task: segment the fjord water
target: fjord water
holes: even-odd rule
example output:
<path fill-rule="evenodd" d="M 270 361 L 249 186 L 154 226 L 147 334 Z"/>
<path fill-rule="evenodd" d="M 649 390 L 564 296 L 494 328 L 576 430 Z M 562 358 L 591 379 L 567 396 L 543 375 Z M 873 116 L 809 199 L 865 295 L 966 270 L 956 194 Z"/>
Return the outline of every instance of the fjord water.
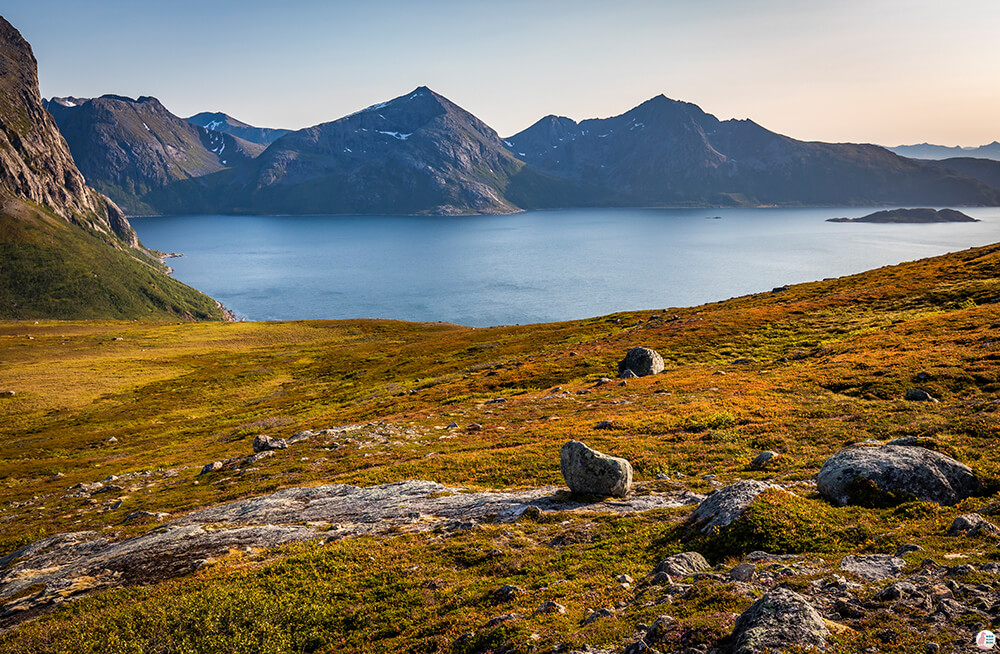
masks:
<path fill-rule="evenodd" d="M 169 260 L 176 278 L 215 298 L 248 320 L 374 318 L 451 322 L 475 326 L 545 322 L 597 316 L 617 311 L 688 306 L 771 289 L 781 285 L 832 277 L 1000 241 L 1000 208 L 962 209 L 982 222 L 939 224 L 872 224 L 824 222 L 828 217 L 859 217 L 875 210 L 852 208 L 708 209 L 584 209 L 537 211 L 501 216 L 181 216 L 132 219 L 145 246 L 185 256 Z"/>

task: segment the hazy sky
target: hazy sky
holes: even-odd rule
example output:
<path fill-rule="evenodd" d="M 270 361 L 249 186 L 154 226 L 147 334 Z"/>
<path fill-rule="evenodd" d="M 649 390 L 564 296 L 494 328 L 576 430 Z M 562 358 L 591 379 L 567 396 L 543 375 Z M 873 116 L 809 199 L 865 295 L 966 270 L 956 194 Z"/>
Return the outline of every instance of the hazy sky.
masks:
<path fill-rule="evenodd" d="M 887 145 L 925 141 L 977 146 L 1000 138 L 1000 2 L 989 0 L 829 0 L 821 3 L 798 0 L 617 0 L 613 2 L 525 0 L 451 0 L 341 2 L 334 0 L 233 1 L 209 0 L 8 0 L 1 12 L 31 42 L 39 63 L 42 94 L 90 97 L 107 93 L 156 96 L 173 112 L 184 117 L 202 111 L 223 111 L 258 126 L 298 128 L 326 122 L 425 84 L 478 116 L 506 137 L 553 113 L 577 119 L 617 115 L 658 94 L 695 103 L 720 118 L 750 118 L 770 129 L 804 140 L 871 142 Z"/>

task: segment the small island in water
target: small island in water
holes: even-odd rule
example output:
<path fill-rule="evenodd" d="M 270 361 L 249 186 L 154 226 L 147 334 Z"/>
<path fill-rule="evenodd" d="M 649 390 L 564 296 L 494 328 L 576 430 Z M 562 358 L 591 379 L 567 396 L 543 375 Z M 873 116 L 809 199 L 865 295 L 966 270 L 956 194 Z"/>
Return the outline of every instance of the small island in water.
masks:
<path fill-rule="evenodd" d="M 891 223 L 932 223 L 955 222 L 979 222 L 978 220 L 956 210 L 950 209 L 937 210 L 929 208 L 901 209 L 885 210 L 872 213 L 862 217 L 854 218 L 841 217 L 828 219 L 827 222 Z"/>

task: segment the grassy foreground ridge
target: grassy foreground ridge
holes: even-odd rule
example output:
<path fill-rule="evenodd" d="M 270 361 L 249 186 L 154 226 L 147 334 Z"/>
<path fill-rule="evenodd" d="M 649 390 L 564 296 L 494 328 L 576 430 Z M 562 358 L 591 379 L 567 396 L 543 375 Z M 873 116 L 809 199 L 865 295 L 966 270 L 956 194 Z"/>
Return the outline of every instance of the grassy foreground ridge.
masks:
<path fill-rule="evenodd" d="M 998 589 L 997 576 L 977 569 L 1000 558 L 995 536 L 957 539 L 943 535 L 957 515 L 1000 513 L 998 436 L 1000 246 L 990 246 L 693 308 L 645 310 L 563 323 L 482 329 L 386 321 L 315 321 L 268 323 L 84 322 L 0 322 L 0 389 L 16 393 L 0 398 L 0 557 L 44 535 L 92 529 L 112 540 L 141 534 L 190 511 L 285 488 L 333 483 L 365 486 L 421 478 L 471 490 L 560 486 L 559 447 L 571 438 L 632 462 L 639 495 L 686 491 L 704 494 L 739 479 L 772 480 L 797 494 L 793 502 L 766 492 L 727 535 L 692 535 L 683 524 L 692 507 L 623 514 L 571 511 L 541 512 L 511 523 L 341 539 L 331 537 L 267 550 L 233 551 L 181 576 L 139 586 L 71 594 L 59 609 L 0 634 L 0 652 L 383 652 L 549 652 L 596 647 L 618 652 L 664 613 L 673 619 L 655 647 L 660 651 L 724 651 L 735 617 L 757 599 L 760 588 L 703 575 L 670 592 L 642 581 L 662 557 L 682 551 L 699 550 L 721 574 L 758 549 L 795 558 L 758 564 L 758 575 L 800 590 L 832 578 L 829 568 L 847 554 L 891 553 L 911 542 L 923 549 L 904 555 L 910 573 L 933 558 L 939 565 L 970 564 L 955 583 Z M 984 482 L 984 492 L 953 507 L 913 501 L 887 507 L 833 507 L 817 495 L 812 481 L 825 459 L 849 443 L 912 436 L 972 467 Z M 988 608 L 928 628 L 920 615 L 885 610 L 844 617 L 831 638 L 833 651 L 922 651 L 928 641 L 947 651 L 963 651 L 969 633 L 991 625 Z M 204 464 L 248 454 L 256 434 L 278 436 L 357 425 L 295 444 L 241 472 L 200 473 Z M 659 350 L 667 364 L 660 376 L 609 382 L 626 350 L 639 344 Z M 82 497 L 68 488 L 119 476 L 111 491 Z M 747 466 L 760 450 L 778 451 L 778 464 L 761 472 Z M 917 385 L 941 402 L 906 402 L 903 393 Z M 886 586 L 852 580 L 862 601 Z M 545 600 L 564 605 L 566 613 L 535 612 Z M 583 624 L 592 609 L 611 608 L 611 616 Z M 6 612 L 26 596 L 0 598 Z"/>

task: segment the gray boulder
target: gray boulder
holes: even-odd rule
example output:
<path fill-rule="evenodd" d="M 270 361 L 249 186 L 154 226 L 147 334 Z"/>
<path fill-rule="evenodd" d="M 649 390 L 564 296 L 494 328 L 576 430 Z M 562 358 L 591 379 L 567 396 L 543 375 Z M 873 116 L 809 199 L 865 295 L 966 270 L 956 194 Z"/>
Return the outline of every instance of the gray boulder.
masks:
<path fill-rule="evenodd" d="M 839 451 L 824 462 L 817 476 L 817 491 L 834 504 L 843 506 L 851 501 L 853 488 L 858 481 L 867 480 L 873 484 L 877 493 L 895 493 L 946 505 L 952 505 L 976 492 L 980 486 L 978 479 L 969 467 L 943 454 L 920 447 L 887 445 L 883 446 L 848 447 Z"/>
<path fill-rule="evenodd" d="M 812 647 L 825 650 L 830 632 L 819 613 L 799 594 L 784 588 L 774 588 L 739 616 L 735 623 L 731 641 L 733 654 L 759 654 L 763 652 L 779 652 L 792 647 Z"/>
<path fill-rule="evenodd" d="M 963 536 L 975 536 L 983 534 L 993 536 L 1000 536 L 1000 528 L 977 513 L 961 515 L 955 518 L 947 533 L 948 536 L 956 537 Z"/>
<path fill-rule="evenodd" d="M 276 439 L 266 435 L 261 434 L 256 436 L 253 442 L 253 449 L 255 453 L 267 451 L 287 448 L 288 446 L 287 442 L 283 439 Z"/>
<path fill-rule="evenodd" d="M 755 480 L 742 480 L 718 490 L 711 494 L 699 505 L 690 518 L 694 525 L 704 533 L 708 533 L 714 528 L 722 528 L 732 524 L 757 497 L 762 492 L 770 488 L 780 488 L 774 485 Z"/>
<path fill-rule="evenodd" d="M 872 555 L 846 555 L 840 564 L 839 569 L 859 576 L 872 581 L 881 581 L 895 576 L 905 567 L 906 563 L 903 559 L 883 554 L 876 554 Z"/>
<path fill-rule="evenodd" d="M 710 567 L 706 559 L 699 552 L 682 552 L 668 557 L 660 562 L 653 571 L 653 574 L 660 572 L 664 572 L 674 577 L 683 577 L 710 569 Z"/>
<path fill-rule="evenodd" d="M 754 458 L 749 467 L 753 470 L 762 470 L 775 464 L 780 456 L 779 453 L 771 451 L 762 451 Z"/>
<path fill-rule="evenodd" d="M 620 377 L 624 376 L 625 370 L 630 370 L 637 376 L 645 376 L 658 374 L 664 370 L 664 362 L 662 356 L 656 351 L 652 349 L 644 347 L 635 347 L 628 350 L 624 359 L 619 363 L 618 372 Z"/>
<path fill-rule="evenodd" d="M 560 465 L 562 474 L 572 493 L 584 495 L 624 497 L 631 491 L 633 472 L 631 464 L 625 459 L 606 455 L 592 449 L 579 441 L 571 440 L 562 446 L 560 453 Z"/>

